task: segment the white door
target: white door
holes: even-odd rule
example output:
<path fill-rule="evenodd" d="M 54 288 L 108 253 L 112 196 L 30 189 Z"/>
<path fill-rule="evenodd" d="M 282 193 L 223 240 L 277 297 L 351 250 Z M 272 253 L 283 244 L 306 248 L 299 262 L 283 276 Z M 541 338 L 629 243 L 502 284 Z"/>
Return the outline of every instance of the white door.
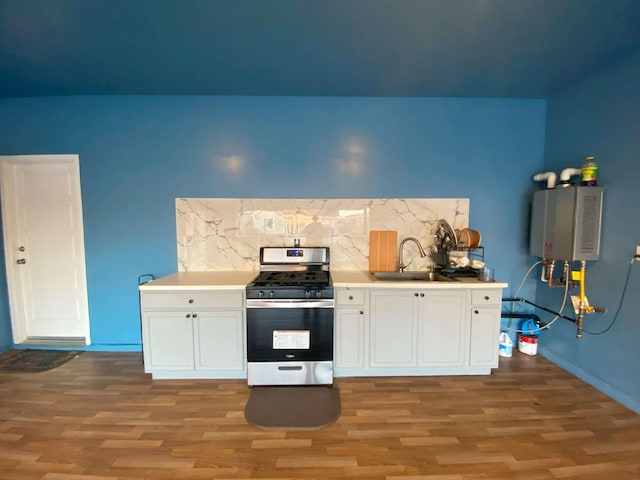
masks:
<path fill-rule="evenodd" d="M 0 156 L 2 179 L 2 210 L 5 254 L 14 343 L 62 344 L 67 343 L 90 344 L 83 232 L 78 155 L 35 155 L 31 156 Z"/>

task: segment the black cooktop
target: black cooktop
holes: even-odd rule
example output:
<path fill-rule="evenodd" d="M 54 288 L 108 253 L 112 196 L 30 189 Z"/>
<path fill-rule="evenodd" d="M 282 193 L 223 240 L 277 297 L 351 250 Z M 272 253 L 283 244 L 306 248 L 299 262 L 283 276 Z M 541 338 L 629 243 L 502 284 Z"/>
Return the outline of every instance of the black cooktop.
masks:
<path fill-rule="evenodd" d="M 328 271 L 270 271 L 262 272 L 250 283 L 246 286 L 246 299 L 289 299 L 293 300 L 298 299 L 333 299 L 333 290 L 331 277 Z"/>
<path fill-rule="evenodd" d="M 329 272 L 325 271 L 270 271 L 260 273 L 248 286 L 257 287 L 287 287 L 298 286 L 312 288 L 323 288 L 331 285 Z"/>

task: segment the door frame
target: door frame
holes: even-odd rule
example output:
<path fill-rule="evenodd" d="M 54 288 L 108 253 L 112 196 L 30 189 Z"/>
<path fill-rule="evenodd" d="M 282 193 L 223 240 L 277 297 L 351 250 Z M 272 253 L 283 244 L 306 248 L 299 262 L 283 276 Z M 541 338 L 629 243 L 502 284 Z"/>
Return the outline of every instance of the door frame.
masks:
<path fill-rule="evenodd" d="M 82 296 L 80 300 L 80 316 L 85 319 L 85 344 L 90 345 L 90 322 L 88 306 L 88 296 L 86 274 L 86 265 L 82 203 L 79 163 L 79 154 L 45 154 L 43 155 L 0 155 L 0 195 L 6 276 L 13 340 L 14 344 L 22 344 L 28 341 L 24 303 L 20 296 L 21 287 L 16 284 L 20 281 L 20 275 L 14 262 L 15 253 L 17 246 L 13 245 L 14 237 L 5 233 L 13 231 L 17 228 L 15 197 L 13 189 L 15 185 L 13 181 L 5 181 L 5 174 L 13 174 L 13 167 L 21 164 L 54 162 L 61 164 L 70 164 L 74 170 L 74 179 L 76 183 L 78 215 L 78 234 L 82 240 L 79 246 L 78 254 L 82 271 L 80 277 L 81 285 L 79 286 Z M 65 345 L 65 337 L 60 337 L 57 342 L 57 337 L 48 337 L 37 345 Z"/>

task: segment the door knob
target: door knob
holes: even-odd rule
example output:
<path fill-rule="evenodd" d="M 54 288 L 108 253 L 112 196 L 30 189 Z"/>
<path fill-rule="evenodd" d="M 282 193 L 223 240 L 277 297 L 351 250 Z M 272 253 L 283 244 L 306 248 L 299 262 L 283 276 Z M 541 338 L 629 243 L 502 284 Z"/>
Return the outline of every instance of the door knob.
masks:
<path fill-rule="evenodd" d="M 19 264 L 24 264 L 26 263 L 26 259 L 18 259 L 16 263 Z"/>

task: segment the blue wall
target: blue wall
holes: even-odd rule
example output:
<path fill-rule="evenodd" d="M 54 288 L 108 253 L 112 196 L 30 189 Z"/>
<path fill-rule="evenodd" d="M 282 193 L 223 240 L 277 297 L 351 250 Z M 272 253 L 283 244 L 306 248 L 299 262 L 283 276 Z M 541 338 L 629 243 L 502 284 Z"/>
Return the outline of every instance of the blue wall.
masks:
<path fill-rule="evenodd" d="M 605 187 L 600 261 L 587 262 L 586 293 L 591 305 L 601 305 L 607 308 L 607 314 L 587 316 L 584 329 L 593 332 L 601 332 L 610 324 L 618 307 L 631 259 L 640 240 L 639 208 L 640 202 L 640 164 L 638 157 L 640 144 L 640 55 L 636 55 L 603 71 L 594 74 L 548 99 L 547 132 L 545 170 L 559 171 L 566 167 L 580 166 L 587 155 L 594 155 L 600 167 L 599 184 Z M 586 334 L 580 341 L 575 338 L 575 326 L 569 322 L 563 322 L 541 338 L 541 353 L 640 413 L 640 318 L 640 261 L 632 265 L 626 297 L 614 326 L 605 334 L 597 336 Z M 537 298 L 544 304 L 560 306 L 560 292 L 538 286 Z"/>
<path fill-rule="evenodd" d="M 137 280 L 140 273 L 167 274 L 177 270 L 174 199 L 178 197 L 373 198 L 404 197 L 469 197 L 471 202 L 471 226 L 482 231 L 487 263 L 496 268 L 496 277 L 517 284 L 529 261 L 526 251 L 530 177 L 543 166 L 546 104 L 543 100 L 493 99 L 444 99 L 260 97 L 154 97 L 117 96 L 0 99 L 0 154 L 78 153 L 80 160 L 91 331 L 95 349 L 124 349 L 140 347 Z M 349 158 L 349 145 L 360 144 L 365 168 L 358 176 L 341 174 L 335 163 Z M 235 174 L 218 168 L 221 157 L 243 155 L 247 168 Z"/>

